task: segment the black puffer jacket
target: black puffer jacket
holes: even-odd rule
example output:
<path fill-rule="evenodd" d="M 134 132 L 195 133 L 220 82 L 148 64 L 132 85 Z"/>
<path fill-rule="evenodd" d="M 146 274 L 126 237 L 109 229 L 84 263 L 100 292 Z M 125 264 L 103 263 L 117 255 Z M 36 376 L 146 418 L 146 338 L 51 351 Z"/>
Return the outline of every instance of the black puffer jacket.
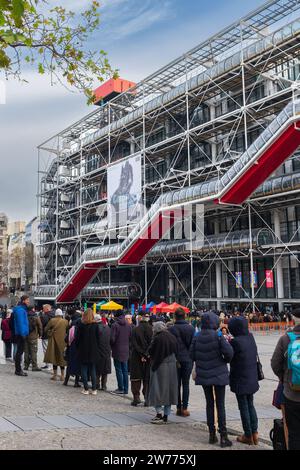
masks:
<path fill-rule="evenodd" d="M 229 374 L 226 362 L 230 362 L 233 356 L 233 350 L 229 343 L 221 336 L 218 335 L 217 330 L 219 323 L 219 319 L 217 315 L 213 313 L 205 313 L 201 319 L 201 332 L 193 339 L 190 351 L 191 360 L 196 362 L 196 377 L 195 384 L 207 386 L 216 385 L 223 386 L 229 384 Z"/>
<path fill-rule="evenodd" d="M 85 324 L 81 322 L 78 325 L 75 337 L 75 343 L 78 353 L 78 359 L 81 364 L 97 364 L 99 360 L 100 354 L 100 334 L 99 329 L 97 323 Z"/>
<path fill-rule="evenodd" d="M 184 320 L 177 320 L 173 326 L 169 328 L 170 333 L 171 333 L 175 336 L 177 340 L 178 346 L 177 360 L 180 362 L 191 362 L 189 351 L 195 332 L 194 327 Z"/>
<path fill-rule="evenodd" d="M 230 333 L 234 336 L 230 343 L 232 346 L 234 351 L 234 355 L 230 365 L 230 390 L 238 395 L 244 395 L 253 394 L 258 391 L 259 388 L 257 370 L 257 347 L 253 336 L 248 329 L 248 321 L 242 317 L 231 318 L 228 325 Z"/>

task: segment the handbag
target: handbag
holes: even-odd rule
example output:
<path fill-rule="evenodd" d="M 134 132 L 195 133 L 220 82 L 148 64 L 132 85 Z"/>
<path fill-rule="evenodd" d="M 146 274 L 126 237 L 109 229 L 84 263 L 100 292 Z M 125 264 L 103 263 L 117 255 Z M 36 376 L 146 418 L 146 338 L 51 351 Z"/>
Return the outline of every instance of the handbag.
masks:
<path fill-rule="evenodd" d="M 281 410 L 281 405 L 283 404 L 284 400 L 283 391 L 284 387 L 282 382 L 279 382 L 277 388 L 273 393 L 273 397 L 272 406 L 273 406 L 278 409 Z"/>
<path fill-rule="evenodd" d="M 257 356 L 257 371 L 258 381 L 260 381 L 264 379 L 265 377 L 263 371 L 262 365 L 260 361 L 259 356 Z"/>

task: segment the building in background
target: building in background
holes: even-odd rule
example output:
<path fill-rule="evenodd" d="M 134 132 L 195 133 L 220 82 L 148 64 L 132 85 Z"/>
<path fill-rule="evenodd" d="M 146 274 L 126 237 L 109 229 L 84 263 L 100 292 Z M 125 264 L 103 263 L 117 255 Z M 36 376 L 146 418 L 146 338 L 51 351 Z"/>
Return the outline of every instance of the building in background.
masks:
<path fill-rule="evenodd" d="M 0 212 L 0 295 L 5 294 L 8 282 L 7 256 L 7 252 L 8 236 L 7 232 L 8 220 L 6 214 Z"/>
<path fill-rule="evenodd" d="M 102 98 L 100 107 L 39 146 L 39 184 L 40 250 L 37 298 L 68 302 L 100 298 L 106 291 L 106 296 L 121 300 L 121 285 L 129 303 L 139 297 L 141 301 L 177 301 L 193 309 L 205 306 L 210 308 L 276 310 L 289 309 L 300 300 L 300 153 L 297 149 L 298 136 L 293 125 L 289 130 L 291 138 L 284 134 L 285 123 L 297 118 L 300 90 L 300 3 L 289 0 L 275 0 L 269 2 L 180 57 L 128 90 L 104 98 L 105 90 L 97 92 Z M 143 234 L 162 224 L 163 208 L 167 206 L 177 209 L 181 205 L 190 206 L 189 226 L 200 225 L 201 239 L 191 243 L 175 236 L 183 222 L 173 212 L 169 241 L 143 242 Z M 127 217 L 123 218 L 119 203 L 125 196 Z M 142 201 L 148 216 L 139 222 L 143 215 L 137 206 Z M 117 213 L 116 227 L 111 224 L 112 209 Z M 195 216 L 196 207 L 200 202 L 202 206 L 200 219 Z"/>
<path fill-rule="evenodd" d="M 8 283 L 10 290 L 18 290 L 25 289 L 26 278 L 25 271 L 25 222 L 21 221 L 15 222 L 9 222 L 8 225 Z"/>
<path fill-rule="evenodd" d="M 39 221 L 37 217 L 34 217 L 30 222 L 26 224 L 25 231 L 25 287 L 26 291 L 32 290 L 33 287 L 36 287 L 37 283 L 37 276 L 38 250 L 39 226 Z"/>

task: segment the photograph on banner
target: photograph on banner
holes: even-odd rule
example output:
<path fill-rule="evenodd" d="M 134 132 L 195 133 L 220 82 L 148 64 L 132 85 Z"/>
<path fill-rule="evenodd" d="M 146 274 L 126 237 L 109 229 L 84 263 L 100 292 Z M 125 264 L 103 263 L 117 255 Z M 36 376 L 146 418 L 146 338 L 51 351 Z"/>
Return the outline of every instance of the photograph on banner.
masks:
<path fill-rule="evenodd" d="M 258 286 L 258 284 L 257 271 L 251 271 L 251 278 L 250 282 L 251 288 L 254 287 L 252 288 L 257 288 Z"/>
<path fill-rule="evenodd" d="M 236 272 L 235 274 L 236 284 L 236 288 L 241 288 L 242 286 L 242 273 L 240 272 Z"/>
<path fill-rule="evenodd" d="M 142 189 L 141 162 L 141 155 L 138 155 L 116 164 L 110 166 L 107 171 L 108 205 L 108 228 L 125 227 L 130 223 L 135 223 L 139 221 L 143 214 L 141 201 Z"/>
<path fill-rule="evenodd" d="M 271 270 L 267 270 L 265 271 L 266 283 L 266 288 L 274 288 L 274 280 L 273 271 Z"/>

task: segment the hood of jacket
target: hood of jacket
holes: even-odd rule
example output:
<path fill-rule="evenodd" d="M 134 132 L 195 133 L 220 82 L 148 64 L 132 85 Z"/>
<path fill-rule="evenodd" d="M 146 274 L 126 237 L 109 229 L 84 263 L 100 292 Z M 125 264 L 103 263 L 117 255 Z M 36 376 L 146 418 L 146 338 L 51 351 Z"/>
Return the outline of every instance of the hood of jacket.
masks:
<path fill-rule="evenodd" d="M 230 320 L 228 326 L 230 332 L 234 337 L 241 336 L 245 335 L 244 336 L 249 334 L 248 323 L 247 319 L 243 317 L 235 317 L 231 319 Z"/>
<path fill-rule="evenodd" d="M 204 313 L 201 317 L 201 329 L 206 329 L 217 330 L 219 326 L 220 321 L 218 316 L 215 313 L 211 312 L 206 312 L 208 313 Z"/>
<path fill-rule="evenodd" d="M 126 324 L 125 316 L 122 315 L 122 316 L 116 318 L 116 322 L 120 325 L 122 325 L 122 326 Z"/>

